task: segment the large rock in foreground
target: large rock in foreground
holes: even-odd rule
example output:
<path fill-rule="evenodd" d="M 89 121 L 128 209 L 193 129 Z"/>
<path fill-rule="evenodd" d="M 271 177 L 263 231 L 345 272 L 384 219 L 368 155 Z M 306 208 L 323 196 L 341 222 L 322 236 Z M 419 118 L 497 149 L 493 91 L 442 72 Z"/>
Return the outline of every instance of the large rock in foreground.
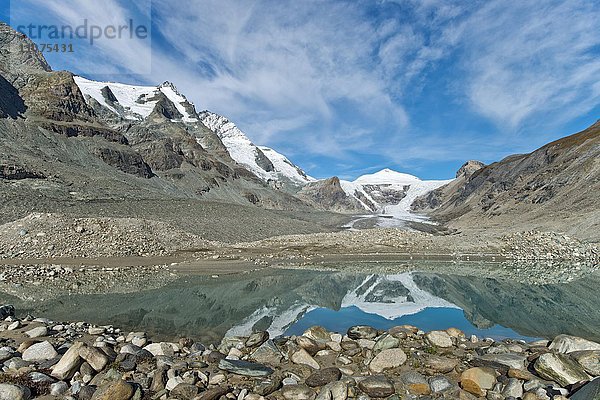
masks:
<path fill-rule="evenodd" d="M 563 386 L 567 386 L 582 381 L 590 380 L 590 377 L 581 366 L 568 356 L 561 354 L 546 353 L 540 356 L 534 365 L 535 370 L 541 377 L 558 383 Z"/>
<path fill-rule="evenodd" d="M 6 384 L 0 384 L 0 400 L 29 400 L 31 397 L 31 392 L 28 388 L 16 385 Z"/>
<path fill-rule="evenodd" d="M 495 371 L 490 368 L 485 368 L 475 367 L 467 370 L 463 372 L 460 378 L 461 385 L 464 390 L 478 396 L 485 396 L 488 389 L 492 389 L 496 381 Z"/>
<path fill-rule="evenodd" d="M 594 350 L 600 350 L 600 343 L 593 342 L 579 337 L 567 335 L 558 335 L 552 342 L 549 347 L 549 348 L 557 351 L 566 354 L 577 351 Z"/>

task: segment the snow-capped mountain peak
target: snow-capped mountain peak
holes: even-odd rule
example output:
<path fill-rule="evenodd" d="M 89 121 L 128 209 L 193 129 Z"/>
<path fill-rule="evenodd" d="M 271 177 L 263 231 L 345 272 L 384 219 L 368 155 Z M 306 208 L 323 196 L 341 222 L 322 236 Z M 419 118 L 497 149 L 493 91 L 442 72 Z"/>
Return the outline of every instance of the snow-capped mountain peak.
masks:
<path fill-rule="evenodd" d="M 301 186 L 314 180 L 314 178 L 309 177 L 306 173 L 290 161 L 283 155 L 270 148 L 262 146 L 256 146 L 235 124 L 224 117 L 209 111 L 204 111 L 199 114 L 200 119 L 206 126 L 217 134 L 228 150 L 229 154 L 235 161 L 244 166 L 260 178 L 266 182 L 277 182 L 288 181 L 297 186 Z"/>
<path fill-rule="evenodd" d="M 369 174 L 361 176 L 354 181 L 355 183 L 370 184 L 385 184 L 408 185 L 420 181 L 418 177 L 408 174 L 399 172 L 387 168 L 372 174 Z"/>
<path fill-rule="evenodd" d="M 125 119 L 142 121 L 149 117 L 163 97 L 174 106 L 180 117 L 176 119 L 192 124 L 199 121 L 194 106 L 185 96 L 181 94 L 171 82 L 165 82 L 158 86 L 145 86 L 108 82 L 93 81 L 76 75 L 74 79 L 88 103 L 93 99 L 109 111 Z"/>
<path fill-rule="evenodd" d="M 369 212 L 379 212 L 392 216 L 397 219 L 418 221 L 425 220 L 421 216 L 414 214 L 410 208 L 415 199 L 450 182 L 451 180 L 424 181 L 413 175 L 402 173 L 387 168 L 378 172 L 361 176 L 353 181 L 339 181 L 346 195 L 354 199 Z"/>

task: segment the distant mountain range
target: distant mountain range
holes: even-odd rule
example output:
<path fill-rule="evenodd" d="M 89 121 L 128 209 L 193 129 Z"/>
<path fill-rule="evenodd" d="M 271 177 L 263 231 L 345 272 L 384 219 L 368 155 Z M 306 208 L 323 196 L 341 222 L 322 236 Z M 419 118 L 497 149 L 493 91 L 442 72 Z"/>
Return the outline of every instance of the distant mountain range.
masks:
<path fill-rule="evenodd" d="M 108 82 L 98 82 L 75 76 L 74 79 L 86 101 L 99 115 L 104 116 L 104 122 L 114 127 L 123 121 L 142 123 L 160 114 L 175 124 L 197 125 L 201 123 L 217 135 L 228 154 L 236 163 L 276 190 L 284 190 L 292 194 L 296 194 L 299 199 L 319 209 L 343 212 L 378 212 L 406 218 L 417 218 L 409 210 L 414 199 L 449 182 L 450 181 L 422 181 L 417 177 L 386 169 L 374 174 L 361 176 L 353 182 L 340 180 L 336 178 L 320 180 L 310 177 L 299 167 L 291 162 L 287 157 L 268 147 L 255 145 L 235 124 L 225 117 L 209 111 L 197 112 L 193 104 L 170 83 L 166 82 L 159 86 L 147 87 Z M 206 135 L 196 137 L 197 144 L 212 151 L 214 139 Z"/>
<path fill-rule="evenodd" d="M 590 233 L 598 232 L 599 152 L 599 123 L 581 133 L 550 144 L 529 155 L 514 156 L 488 166 L 474 161 L 466 163 L 452 181 L 423 181 L 416 177 L 387 169 L 361 177 L 351 182 L 333 178 L 318 180 L 313 178 L 283 155 L 270 148 L 256 145 L 232 122 L 225 117 L 208 111 L 198 112 L 193 104 L 168 81 L 156 87 L 94 81 L 63 71 L 53 72 L 41 53 L 19 51 L 30 47 L 31 40 L 0 23 L 0 181 L 14 182 L 0 188 L 16 204 L 23 196 L 31 199 L 33 210 L 37 200 L 70 199 L 97 201 L 117 199 L 199 199 L 271 209 L 298 211 L 320 210 L 359 214 L 378 213 L 406 220 L 424 221 L 423 213 L 457 228 L 503 224 L 516 215 L 526 214 L 531 226 L 561 229 L 566 223 Z"/>

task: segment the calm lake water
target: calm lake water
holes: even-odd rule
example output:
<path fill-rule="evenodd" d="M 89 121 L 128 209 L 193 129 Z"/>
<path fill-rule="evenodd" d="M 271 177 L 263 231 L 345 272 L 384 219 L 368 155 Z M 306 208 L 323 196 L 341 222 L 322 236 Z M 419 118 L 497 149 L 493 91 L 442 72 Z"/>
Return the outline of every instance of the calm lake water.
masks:
<path fill-rule="evenodd" d="M 308 326 L 321 325 L 332 331 L 345 332 L 350 325 L 364 324 L 383 329 L 402 324 L 412 324 L 424 330 L 459 328 L 468 334 L 496 338 L 552 338 L 562 332 L 600 341 L 600 304 L 598 293 L 600 274 L 565 284 L 534 286 L 511 281 L 416 272 L 384 275 L 373 274 L 270 269 L 257 272 L 214 278 L 199 276 L 185 277 L 160 289 L 128 294 L 86 295 L 69 296 L 34 304 L 16 304 L 19 313 L 27 312 L 61 321 L 88 321 L 99 324 L 113 324 L 127 330 L 143 330 L 168 341 L 186 335 L 207 343 L 219 341 L 224 335 L 247 335 L 253 330 L 268 330 L 273 337 L 283 334 L 301 334 Z"/>

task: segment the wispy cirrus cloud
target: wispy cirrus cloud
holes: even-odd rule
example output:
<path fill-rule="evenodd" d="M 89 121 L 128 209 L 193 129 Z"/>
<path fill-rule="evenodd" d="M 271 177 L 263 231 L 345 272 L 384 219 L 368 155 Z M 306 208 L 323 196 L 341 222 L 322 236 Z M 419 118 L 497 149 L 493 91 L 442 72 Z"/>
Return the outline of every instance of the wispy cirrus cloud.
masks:
<path fill-rule="evenodd" d="M 563 120 L 588 111 L 600 102 L 600 92 L 597 85 L 600 80 L 600 31 L 598 27 L 600 9 L 595 1 L 574 1 L 520 2 L 493 1 L 485 4 L 460 25 L 460 54 L 462 67 L 466 72 L 466 94 L 477 111 L 499 123 L 515 129 L 529 118 L 554 113 L 550 118 Z"/>
<path fill-rule="evenodd" d="M 58 65 L 59 68 L 67 68 L 79 73 L 114 75 L 151 74 L 152 49 L 151 0 L 104 0 L 100 2 L 85 0 L 20 0 L 11 2 L 10 14 L 12 26 L 33 24 L 34 40 L 38 43 L 53 43 L 57 41 L 45 27 L 57 27 L 60 36 L 63 36 L 63 27 L 68 27 L 73 30 L 73 38 L 70 37 L 70 30 L 64 30 L 64 42 L 73 44 L 74 53 L 50 53 L 44 54 L 53 62 L 65 65 Z M 130 34 L 130 29 L 142 26 L 146 32 L 139 36 Z M 90 43 L 90 37 L 98 32 L 91 29 L 99 29 L 103 32 Z M 105 34 L 107 26 L 114 28 L 108 35 Z M 76 37 L 85 34 L 85 39 Z M 126 29 L 119 29 L 126 25 Z M 29 34 L 28 29 L 24 31 Z"/>
<path fill-rule="evenodd" d="M 490 161 L 511 152 L 531 150 L 543 142 L 581 128 L 577 118 L 600 109 L 600 36 L 597 26 L 600 10 L 594 0 L 543 0 L 535 3 L 512 0 L 387 0 L 375 1 L 325 0 L 287 1 L 263 0 L 176 0 L 153 3 L 153 36 L 152 73 L 144 78 L 146 84 L 171 80 L 200 107 L 226 115 L 248 133 L 253 141 L 286 151 L 299 163 L 329 165 L 331 174 L 348 174 L 371 165 L 411 166 L 478 158 Z M 72 0 L 66 9 L 62 2 L 22 0 L 33 13 L 42 9 L 69 21 L 85 15 L 111 22 L 137 13 L 148 0 L 95 2 Z M 67 59 L 59 67 L 82 71 L 99 63 L 113 66 L 117 73 L 143 66 L 143 45 L 120 46 L 114 41 L 79 59 Z M 140 76 L 132 75 L 131 81 L 139 81 Z"/>

